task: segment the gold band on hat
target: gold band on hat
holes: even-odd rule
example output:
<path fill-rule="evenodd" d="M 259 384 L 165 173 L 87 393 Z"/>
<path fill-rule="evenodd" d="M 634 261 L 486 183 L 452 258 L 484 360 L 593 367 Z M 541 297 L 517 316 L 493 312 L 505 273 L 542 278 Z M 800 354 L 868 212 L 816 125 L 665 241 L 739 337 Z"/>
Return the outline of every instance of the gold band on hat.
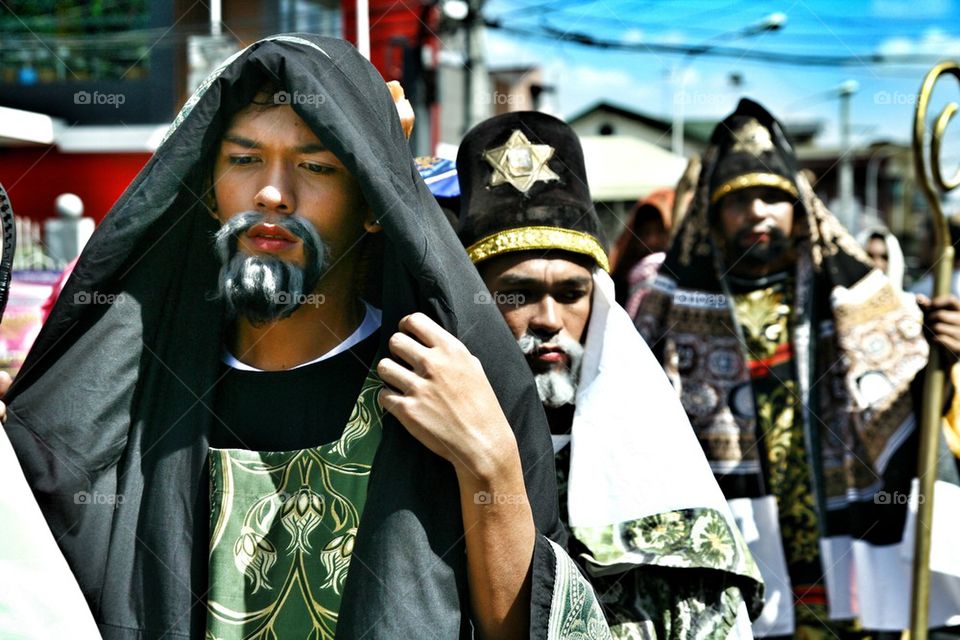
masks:
<path fill-rule="evenodd" d="M 737 176 L 723 183 L 714 190 L 710 197 L 710 205 L 716 204 L 719 200 L 733 192 L 753 187 L 768 187 L 780 189 L 796 198 L 800 196 L 798 190 L 793 182 L 783 176 L 771 173 L 754 172 Z"/>
<path fill-rule="evenodd" d="M 607 256 L 601 245 L 595 237 L 586 233 L 558 227 L 538 226 L 529 226 L 504 230 L 488 235 L 469 246 L 466 251 L 474 264 L 501 254 L 520 251 L 557 249 L 577 253 L 591 257 L 603 269 L 609 273 L 609 264 Z"/>

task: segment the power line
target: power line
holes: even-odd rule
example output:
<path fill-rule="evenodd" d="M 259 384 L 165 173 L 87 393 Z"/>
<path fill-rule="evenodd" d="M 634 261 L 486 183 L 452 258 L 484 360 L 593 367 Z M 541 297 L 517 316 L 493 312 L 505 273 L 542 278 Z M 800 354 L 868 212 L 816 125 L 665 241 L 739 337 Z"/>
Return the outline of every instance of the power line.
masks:
<path fill-rule="evenodd" d="M 630 29 L 650 30 L 679 29 L 688 34 L 714 34 L 718 31 L 707 26 L 716 21 L 697 19 L 701 15 L 722 11 L 726 16 L 743 13 L 733 9 L 744 4 L 744 0 L 713 7 L 699 13 L 691 14 L 681 10 L 671 10 L 669 19 L 650 19 L 651 12 L 628 10 L 610 11 L 608 5 L 593 5 L 596 10 L 607 8 L 607 15 L 599 15 L 595 12 L 577 11 L 574 16 L 563 0 L 555 0 L 535 5 L 528 5 L 493 14 L 492 19 L 503 24 L 503 17 L 510 13 L 511 26 L 515 28 L 543 27 L 542 21 L 547 13 L 559 20 L 570 20 L 573 25 L 594 24 L 601 28 L 614 29 L 618 32 Z M 819 43 L 836 40 L 847 44 L 856 43 L 877 44 L 885 39 L 898 36 L 919 39 L 924 36 L 923 28 L 931 26 L 929 18 L 911 17 L 908 21 L 897 20 L 898 33 L 889 33 L 890 23 L 880 24 L 876 21 L 862 20 L 852 20 L 839 16 L 826 16 L 828 20 L 836 22 L 837 32 L 830 30 L 825 31 L 814 23 L 799 29 L 794 25 L 784 33 L 778 36 L 778 41 L 798 47 L 816 47 Z M 531 10 L 549 4 L 550 10 L 541 12 L 536 16 L 514 16 L 514 12 Z M 756 6 L 751 3 L 750 10 L 755 12 Z M 540 22 L 531 24 L 529 18 Z"/>
<path fill-rule="evenodd" d="M 746 5 L 752 6 L 755 0 L 732 0 L 732 1 L 718 6 L 714 6 L 693 13 L 677 11 L 673 12 L 678 14 L 676 18 L 664 20 L 656 20 L 643 23 L 649 27 L 670 27 L 682 22 L 685 27 L 697 20 L 703 19 L 706 16 L 713 15 L 718 13 L 729 14 L 733 13 L 735 8 Z M 577 14 L 577 18 L 582 17 L 588 17 L 588 14 Z M 627 24 L 626 20 L 621 23 Z M 619 21 L 619 17 L 614 19 Z"/>
<path fill-rule="evenodd" d="M 702 44 L 695 45 L 656 43 L 628 43 L 600 38 L 580 32 L 564 31 L 545 25 L 537 29 L 507 26 L 495 19 L 486 19 L 486 27 L 519 36 L 571 43 L 600 49 L 652 54 L 693 55 L 701 57 L 733 58 L 775 64 L 798 66 L 839 67 L 861 67 L 877 65 L 930 65 L 939 61 L 939 56 L 923 54 L 903 54 L 891 55 L 876 53 L 852 55 L 798 54 L 731 47 L 720 47 Z"/>
<path fill-rule="evenodd" d="M 807 43 L 814 40 L 829 40 L 873 42 L 882 41 L 886 35 L 894 35 L 863 32 L 844 32 L 838 35 L 831 34 L 820 29 L 799 29 L 792 27 L 777 35 L 777 40 L 799 40 L 798 46 L 802 46 Z M 651 30 L 663 28 L 663 23 L 628 20 L 613 17 L 584 14 L 571 15 L 561 12 L 553 19 L 567 18 L 574 22 L 582 24 L 586 23 L 621 31 L 629 29 Z M 714 36 L 720 32 L 715 28 L 700 26 L 691 26 L 683 25 L 683 32 L 687 34 L 700 35 L 705 37 Z M 536 22 L 528 25 L 517 25 L 518 28 L 542 26 Z M 505 14 L 497 14 L 492 20 L 502 22 L 501 18 Z M 908 34 L 915 37 L 923 34 Z M 908 37 L 902 34 L 898 34 L 902 37 Z M 542 16 L 537 19 L 542 20 Z"/>
<path fill-rule="evenodd" d="M 509 16 L 514 17 L 524 14 L 536 11 L 540 13 L 546 13 L 564 9 L 566 5 L 576 2 L 576 0 L 548 0 L 546 1 L 505 10 L 499 17 Z M 588 0 L 588 4 L 597 0 Z M 585 3 L 580 2 L 581 5 Z"/>

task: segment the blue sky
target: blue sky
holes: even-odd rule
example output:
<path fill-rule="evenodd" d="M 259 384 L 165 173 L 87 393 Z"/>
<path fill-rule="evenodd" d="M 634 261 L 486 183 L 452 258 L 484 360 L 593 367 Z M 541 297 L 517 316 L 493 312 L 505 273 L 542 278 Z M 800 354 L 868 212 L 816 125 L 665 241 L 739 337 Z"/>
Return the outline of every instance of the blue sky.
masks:
<path fill-rule="evenodd" d="M 697 45 L 709 41 L 752 51 L 862 57 L 877 54 L 923 54 L 960 61 L 960 0 L 857 0 L 845 2 L 816 0 L 775 2 L 748 0 L 636 0 L 632 1 L 488 0 L 483 13 L 513 27 L 536 30 L 544 27 L 586 34 L 599 39 L 641 44 L 654 43 Z M 732 110 L 741 94 L 756 98 L 783 120 L 823 121 L 823 145 L 838 143 L 839 102 L 832 91 L 846 81 L 855 80 L 860 88 L 852 100 L 853 144 L 866 144 L 879 139 L 909 142 L 916 95 L 930 64 L 829 67 L 789 66 L 754 60 L 700 56 L 688 61 L 686 88 L 686 117 L 721 117 Z M 654 115 L 669 116 L 674 97 L 670 71 L 683 62 L 684 56 L 596 49 L 569 42 L 518 36 L 489 28 L 486 33 L 487 60 L 491 67 L 521 64 L 540 64 L 545 71 L 545 81 L 558 87 L 553 110 L 567 117 L 601 98 Z M 728 36 L 776 11 L 788 16 L 783 30 L 740 39 Z M 934 96 L 935 115 L 948 100 L 960 100 L 960 85 L 949 78 L 942 80 Z M 960 124 L 956 122 L 948 135 L 948 148 L 960 149 Z M 730 85 L 731 73 L 743 77 L 740 88 Z"/>

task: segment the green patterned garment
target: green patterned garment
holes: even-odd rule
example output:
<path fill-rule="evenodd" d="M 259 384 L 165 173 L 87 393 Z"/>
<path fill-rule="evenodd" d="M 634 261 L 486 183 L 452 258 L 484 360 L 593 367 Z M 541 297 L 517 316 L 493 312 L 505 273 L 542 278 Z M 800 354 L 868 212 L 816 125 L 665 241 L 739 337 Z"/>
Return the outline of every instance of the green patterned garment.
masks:
<path fill-rule="evenodd" d="M 615 639 L 676 638 L 727 638 L 736 624 L 737 610 L 744 598 L 759 599 L 759 594 L 745 594 L 740 591 L 750 582 L 736 576 L 749 576 L 759 584 L 758 570 L 738 533 L 717 510 L 709 509 L 686 509 L 650 516 L 622 524 L 618 531 L 618 541 L 613 544 L 594 541 L 589 548 L 609 548 L 618 558 L 617 563 L 631 563 L 632 568 L 597 575 L 598 567 L 588 558 L 587 567 Z M 577 527 L 574 534 L 581 537 L 585 532 Z"/>
<path fill-rule="evenodd" d="M 760 604 L 762 583 L 758 569 L 738 529 L 716 509 L 698 508 L 661 513 L 603 528 L 573 527 L 572 532 L 584 549 L 580 556 L 605 614 L 613 638 L 618 640 L 703 638 L 727 639 L 736 624 L 737 612 L 741 602 Z M 560 504 L 565 507 L 570 446 L 556 454 Z"/>
<path fill-rule="evenodd" d="M 554 588 L 552 596 L 547 635 L 547 640 L 612 640 L 611 633 L 593 588 L 564 550 L 551 540 L 547 540 L 556 558 Z"/>
<path fill-rule="evenodd" d="M 369 473 L 381 436 L 382 409 L 376 399 L 382 383 L 372 371 L 365 381 L 350 418 L 339 440 L 314 448 L 279 453 L 210 448 L 211 514 L 207 640 L 299 638 L 322 640 L 334 638 L 343 589 L 366 496 Z"/>

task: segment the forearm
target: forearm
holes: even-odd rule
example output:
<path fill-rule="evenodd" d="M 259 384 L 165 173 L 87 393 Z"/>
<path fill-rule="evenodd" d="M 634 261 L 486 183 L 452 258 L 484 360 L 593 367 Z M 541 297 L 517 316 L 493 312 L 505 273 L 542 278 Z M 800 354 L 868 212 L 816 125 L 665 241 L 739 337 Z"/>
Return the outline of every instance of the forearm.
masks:
<path fill-rule="evenodd" d="M 502 639 L 525 638 L 529 635 L 530 573 L 536 534 L 532 515 L 525 488 L 519 456 L 514 441 L 511 448 L 501 456 L 498 464 L 482 471 L 457 468 L 467 552 L 468 579 L 474 616 L 480 637 Z"/>
<path fill-rule="evenodd" d="M 386 357 L 379 362 L 376 370 L 388 387 L 380 392 L 380 404 L 400 421 L 413 437 L 454 466 L 458 478 L 467 557 L 468 583 L 473 614 L 480 638 L 502 639 L 525 638 L 529 635 L 530 573 L 536 534 L 528 501 L 517 442 L 479 360 L 471 354 L 462 343 L 424 314 L 415 313 L 400 320 L 399 331 L 389 338 L 390 353 L 408 366 Z"/>

